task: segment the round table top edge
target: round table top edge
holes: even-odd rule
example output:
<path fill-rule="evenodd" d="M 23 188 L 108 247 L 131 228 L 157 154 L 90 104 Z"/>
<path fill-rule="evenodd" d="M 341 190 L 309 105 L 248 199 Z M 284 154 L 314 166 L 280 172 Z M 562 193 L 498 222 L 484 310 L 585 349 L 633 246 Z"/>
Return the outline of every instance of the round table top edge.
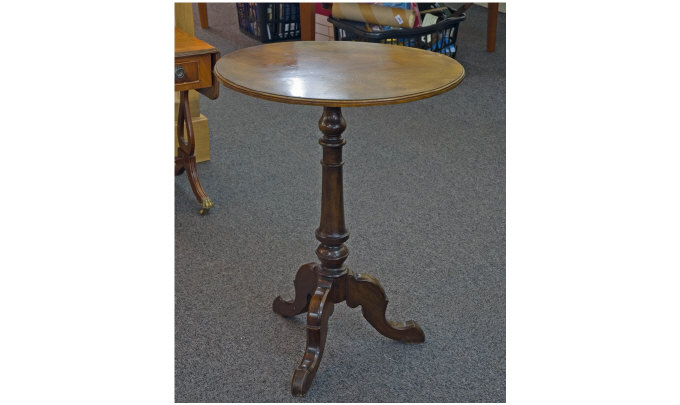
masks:
<path fill-rule="evenodd" d="M 259 91 L 248 88 L 235 83 L 221 76 L 216 69 L 214 71 L 215 77 L 226 87 L 241 93 L 251 96 L 272 101 L 290 104 L 309 105 L 332 107 L 352 107 L 386 105 L 397 104 L 415 101 L 439 95 L 456 87 L 462 82 L 465 77 L 465 69 L 461 66 L 461 73 L 457 78 L 441 87 L 421 92 L 409 94 L 401 96 L 375 99 L 351 99 L 345 100 L 319 99 L 287 96 Z"/>

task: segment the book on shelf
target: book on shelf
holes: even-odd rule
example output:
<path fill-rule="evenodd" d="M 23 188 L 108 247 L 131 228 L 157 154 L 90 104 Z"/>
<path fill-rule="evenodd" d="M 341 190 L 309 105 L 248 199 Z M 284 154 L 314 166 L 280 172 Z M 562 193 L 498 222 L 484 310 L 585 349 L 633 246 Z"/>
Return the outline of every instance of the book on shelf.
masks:
<path fill-rule="evenodd" d="M 242 3 L 237 3 L 237 9 L 238 19 L 239 25 L 242 29 L 245 28 L 246 22 L 246 18 L 244 10 L 244 7 Z"/>
<path fill-rule="evenodd" d="M 266 23 L 267 39 L 270 40 L 272 39 L 272 33 L 271 31 L 273 27 L 272 28 L 273 20 L 273 4 L 267 4 L 267 14 L 266 12 L 267 19 Z"/>
<path fill-rule="evenodd" d="M 278 17 L 277 15 L 278 22 L 279 20 L 277 34 L 279 38 L 283 38 L 283 8 L 284 4 L 283 3 L 279 3 L 278 12 Z"/>
<path fill-rule="evenodd" d="M 294 15 L 293 19 L 297 22 L 294 23 L 294 29 L 293 34 L 296 38 L 300 36 L 300 25 L 299 23 L 300 19 L 300 15 L 299 4 L 293 4 Z"/>
<path fill-rule="evenodd" d="M 291 8 L 289 3 L 285 3 L 284 6 L 284 38 L 288 38 L 290 35 L 290 8 Z"/>
<path fill-rule="evenodd" d="M 300 25 L 299 21 L 300 15 L 298 3 L 236 3 L 239 20 L 239 26 L 242 31 L 263 41 L 267 41 L 287 39 L 299 38 L 300 34 Z"/>

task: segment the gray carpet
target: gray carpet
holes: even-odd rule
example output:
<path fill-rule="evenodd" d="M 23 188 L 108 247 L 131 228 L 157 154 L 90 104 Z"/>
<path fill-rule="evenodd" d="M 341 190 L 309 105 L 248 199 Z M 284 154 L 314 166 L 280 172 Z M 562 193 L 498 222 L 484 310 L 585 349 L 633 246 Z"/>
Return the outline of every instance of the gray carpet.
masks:
<path fill-rule="evenodd" d="M 324 358 L 308 396 L 299 399 L 290 395 L 291 376 L 302 357 L 305 345 L 305 315 L 287 319 L 272 313 L 271 304 L 276 295 L 293 292 L 293 280 L 299 265 L 316 260 L 314 230 L 318 227 L 321 175 L 318 121 L 322 108 L 282 104 L 249 97 L 221 87 L 219 100 L 200 99 L 202 113 L 209 118 L 212 160 L 198 165 L 201 182 L 215 205 L 208 215 L 201 216 L 185 175 L 176 177 L 176 402 L 505 402 L 505 15 L 500 13 L 496 53 L 486 53 L 486 9 L 473 5 L 460 29 L 458 61 L 466 68 L 467 77 L 458 88 L 437 97 L 400 105 L 343 109 L 347 124 L 344 160 L 346 222 L 350 232 L 348 267 L 356 273 L 369 273 L 381 282 L 390 300 L 386 315 L 395 321 L 416 320 L 427 335 L 425 344 L 407 345 L 383 337 L 363 319 L 360 309 L 338 304 L 332 316 Z M 208 4 L 211 28 L 203 31 L 196 20 L 196 36 L 215 46 L 224 54 L 242 47 L 259 44 L 238 32 L 234 4 Z"/>

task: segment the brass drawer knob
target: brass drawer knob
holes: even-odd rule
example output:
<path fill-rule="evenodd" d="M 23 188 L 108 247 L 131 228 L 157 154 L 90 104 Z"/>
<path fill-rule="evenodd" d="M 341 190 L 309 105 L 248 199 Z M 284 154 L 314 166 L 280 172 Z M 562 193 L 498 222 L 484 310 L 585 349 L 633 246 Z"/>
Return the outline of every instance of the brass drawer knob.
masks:
<path fill-rule="evenodd" d="M 180 80 L 184 78 L 185 76 L 185 72 L 183 67 L 181 66 L 176 66 L 175 69 L 175 80 Z"/>

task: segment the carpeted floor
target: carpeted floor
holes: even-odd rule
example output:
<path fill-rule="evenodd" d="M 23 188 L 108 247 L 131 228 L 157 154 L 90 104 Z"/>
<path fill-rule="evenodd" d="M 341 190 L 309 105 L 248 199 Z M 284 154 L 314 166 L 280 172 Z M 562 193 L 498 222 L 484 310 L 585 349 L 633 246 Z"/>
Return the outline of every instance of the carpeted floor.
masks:
<path fill-rule="evenodd" d="M 325 355 L 308 396 L 299 399 L 290 395 L 290 379 L 305 349 L 305 315 L 287 319 L 272 313 L 271 304 L 276 295 L 292 292 L 294 275 L 301 264 L 316 261 L 314 229 L 318 226 L 321 178 L 318 122 L 322 108 L 277 103 L 249 97 L 222 87 L 216 101 L 200 97 L 201 111 L 210 121 L 211 161 L 198 165 L 201 182 L 215 205 L 208 215 L 201 216 L 185 175 L 176 177 L 176 402 L 505 402 L 505 14 L 500 14 L 496 53 L 486 53 L 486 9 L 473 5 L 460 27 L 458 61 L 465 67 L 467 77 L 459 87 L 437 97 L 400 105 L 342 109 L 347 123 L 344 174 L 346 222 L 350 232 L 348 267 L 358 273 L 369 273 L 380 281 L 389 297 L 388 318 L 396 321 L 415 320 L 425 330 L 425 344 L 404 345 L 381 336 L 363 319 L 360 309 L 338 304 L 330 320 Z M 196 20 L 196 36 L 217 47 L 223 55 L 240 48 L 259 44 L 238 31 L 234 4 L 207 4 L 211 27 L 203 31 Z"/>

